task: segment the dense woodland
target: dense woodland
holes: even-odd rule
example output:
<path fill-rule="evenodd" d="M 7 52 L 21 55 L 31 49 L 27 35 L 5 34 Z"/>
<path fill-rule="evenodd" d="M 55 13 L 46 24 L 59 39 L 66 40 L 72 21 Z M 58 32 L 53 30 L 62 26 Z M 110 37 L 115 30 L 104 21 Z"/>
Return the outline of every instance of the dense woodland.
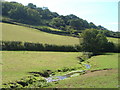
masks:
<path fill-rule="evenodd" d="M 62 31 L 67 32 L 69 32 L 71 34 L 75 34 L 75 35 L 81 32 L 86 29 L 91 29 L 91 28 L 100 30 L 100 32 L 104 33 L 106 36 L 111 37 L 120 37 L 120 33 L 119 32 L 115 32 L 107 30 L 107 29 L 102 26 L 101 25 L 97 26 L 92 22 L 89 23 L 88 21 L 84 20 L 81 18 L 77 17 L 77 16 L 72 14 L 64 16 L 63 15 L 59 15 L 59 14 L 55 12 L 51 12 L 47 7 L 38 7 L 32 3 L 30 3 L 26 6 L 22 5 L 21 3 L 13 2 L 8 2 L 4 1 L 3 3 L 2 1 L 2 15 L 3 17 L 2 21 L 4 22 L 8 21 L 7 22 L 11 21 L 12 22 L 17 22 L 21 23 L 26 24 L 37 26 L 47 26 L 62 30 Z M 58 31 L 57 33 L 59 33 Z"/>

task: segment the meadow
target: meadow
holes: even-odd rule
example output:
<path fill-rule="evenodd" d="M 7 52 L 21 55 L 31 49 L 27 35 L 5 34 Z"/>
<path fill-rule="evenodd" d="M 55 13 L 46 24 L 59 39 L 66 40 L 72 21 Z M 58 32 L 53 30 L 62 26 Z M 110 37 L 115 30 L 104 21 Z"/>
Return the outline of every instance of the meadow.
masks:
<path fill-rule="evenodd" d="M 17 25 L 9 24 L 5 23 L 0 23 L 1 24 L 2 24 L 2 32 L 1 30 L 2 34 L 2 40 L 5 41 L 21 41 L 25 42 L 40 43 L 54 44 L 57 45 L 78 45 L 80 40 L 77 38 L 68 36 L 64 36 L 53 34 L 48 33 L 40 31 L 36 29 L 25 27 Z M 118 43 L 118 38 L 113 38 L 107 37 L 108 41 L 115 42 L 113 43 Z M 56 29 L 48 27 L 48 28 L 52 30 L 57 30 L 58 32 L 58 29 Z"/>
<path fill-rule="evenodd" d="M 118 38 L 107 37 L 108 41 L 113 42 L 113 43 L 118 44 L 119 40 Z"/>
<path fill-rule="evenodd" d="M 91 64 L 91 69 L 89 70 L 99 70 L 101 71 L 87 72 L 86 74 L 74 77 L 59 81 L 58 84 L 54 84 L 49 88 L 53 87 L 51 88 L 55 87 L 53 88 L 57 87 L 55 88 L 118 88 L 118 53 L 107 53 L 104 55 L 95 56 L 91 58 L 86 62 L 89 62 L 90 66 Z M 109 70 L 101 70 L 103 69 L 111 69 Z"/>
<path fill-rule="evenodd" d="M 2 52 L 2 61 L 0 64 L 2 67 L 2 79 L 3 83 L 12 82 L 20 79 L 28 75 L 30 75 L 29 72 L 41 72 L 44 70 L 52 70 L 53 72 L 61 68 L 68 67 L 81 67 L 81 64 L 79 64 L 79 61 L 77 57 L 81 55 L 81 52 L 47 52 L 39 51 L 41 52 L 35 51 L 0 51 L 1 54 Z M 65 88 L 97 88 L 101 87 L 106 88 L 112 88 L 110 87 L 116 88 L 118 84 L 118 58 L 118 53 L 104 53 L 106 54 L 95 56 L 94 56 L 85 62 L 88 63 L 91 65 L 91 69 L 89 70 L 99 70 L 101 71 L 90 72 L 86 73 L 86 74 L 74 77 L 59 81 L 58 84 L 54 84 L 50 87 Z M 57 35 L 43 32 L 36 29 L 26 27 L 10 24 L 5 23 L 0 23 L 1 24 L 2 24 L 2 40 L 7 41 L 19 41 L 26 42 L 39 43 L 43 43 L 59 45 L 72 45 L 79 44 L 79 39 L 74 37 Z M 113 38 L 107 37 L 108 40 L 115 43 L 118 43 L 118 39 L 117 38 Z M 111 68 L 113 68 L 110 70 L 103 70 L 101 69 Z M 54 28 L 49 28 L 52 29 Z"/>
<path fill-rule="evenodd" d="M 29 75 L 28 71 L 29 72 L 41 72 L 43 70 L 50 70 L 54 71 L 60 68 L 67 67 L 79 67 L 80 65 L 79 66 L 77 57 L 82 53 L 74 52 L 43 52 L 27 51 L 1 51 L 2 53 L 2 67 L 3 83 L 7 82 L 12 81 L 18 80 L 27 75 Z"/>
<path fill-rule="evenodd" d="M 36 29 L 25 27 L 11 24 L 3 23 L 0 23 L 1 24 L 2 24 L 2 40 L 7 41 L 20 41 L 27 42 L 42 43 L 52 44 L 59 45 L 72 45 L 79 44 L 79 39 L 74 37 L 66 36 L 64 36 L 53 34 L 43 32 Z"/>

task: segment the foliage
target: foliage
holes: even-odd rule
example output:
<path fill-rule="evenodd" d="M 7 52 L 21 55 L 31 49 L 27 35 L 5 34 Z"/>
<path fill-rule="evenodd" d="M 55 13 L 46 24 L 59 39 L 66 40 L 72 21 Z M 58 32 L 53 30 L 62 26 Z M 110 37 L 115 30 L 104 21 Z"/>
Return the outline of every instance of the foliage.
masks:
<path fill-rule="evenodd" d="M 54 17 L 50 23 L 50 25 L 54 27 L 55 28 L 62 26 L 64 27 L 65 24 L 63 19 L 56 17 L 55 19 Z"/>
<path fill-rule="evenodd" d="M 71 52 L 75 52 L 76 51 L 75 46 L 65 45 L 67 46 L 63 45 L 52 45 L 48 44 L 34 43 L 27 42 L 13 41 L 1 41 L 0 44 L 2 46 L 2 50 L 21 50 L 36 51 L 56 51 Z"/>
<path fill-rule="evenodd" d="M 3 1 L 2 4 L 2 15 L 10 18 L 15 20 L 17 22 L 26 23 L 24 24 L 39 25 L 45 25 L 60 29 L 65 30 L 63 31 L 67 31 L 66 26 L 70 26 L 72 31 L 72 29 L 75 29 L 77 31 L 83 30 L 89 28 L 94 28 L 102 30 L 103 29 L 108 30 L 102 26 L 97 26 L 91 22 L 89 24 L 87 21 L 80 18 L 72 14 L 64 16 L 62 15 L 60 15 L 55 12 L 51 12 L 48 8 L 42 7 L 38 7 L 32 3 L 28 3 L 28 4 L 29 5 L 25 6 L 19 3 L 15 2 L 11 2 Z M 69 30 L 68 31 L 69 33 Z"/>
<path fill-rule="evenodd" d="M 11 82 L 3 84 L 3 88 L 13 88 L 11 89 L 20 88 L 39 88 L 43 87 L 41 88 L 50 86 L 50 84 L 46 82 L 47 81 L 43 78 L 39 76 L 29 76 L 25 78 L 22 78 L 22 79 L 15 82 Z"/>
<path fill-rule="evenodd" d="M 114 47 L 110 41 L 109 43 L 107 39 L 103 34 L 99 33 L 99 31 L 95 29 L 88 29 L 84 31 L 81 35 L 81 36 L 83 39 L 81 44 L 83 51 L 88 52 L 94 52 L 92 53 L 96 54 L 100 52 L 104 52 L 106 49 L 106 51 L 112 48 L 114 48 Z M 109 48 L 106 47 L 110 46 L 109 47 Z"/>

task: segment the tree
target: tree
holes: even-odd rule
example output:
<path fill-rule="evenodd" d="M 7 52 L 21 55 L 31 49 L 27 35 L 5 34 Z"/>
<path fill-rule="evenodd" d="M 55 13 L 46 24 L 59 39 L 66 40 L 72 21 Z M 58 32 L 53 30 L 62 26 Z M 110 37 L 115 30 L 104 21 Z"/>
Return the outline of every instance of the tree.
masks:
<path fill-rule="evenodd" d="M 94 23 L 90 22 L 89 24 L 90 28 L 98 29 L 97 28 L 97 27 Z"/>
<path fill-rule="evenodd" d="M 65 27 L 63 26 L 65 26 L 64 20 L 60 18 L 56 17 L 57 18 L 53 18 L 50 24 L 52 26 L 56 28 L 57 26 L 57 28 L 61 26 Z"/>
<path fill-rule="evenodd" d="M 98 52 L 103 51 L 108 43 L 108 41 L 106 37 L 101 33 L 99 33 L 99 31 L 95 29 L 88 29 L 86 30 L 81 34 L 82 40 L 81 44 L 83 51 L 88 52 L 93 52 L 93 54 L 100 53 Z"/>
<path fill-rule="evenodd" d="M 28 6 L 30 8 L 35 9 L 36 7 L 37 6 L 32 3 L 29 3 Z"/>

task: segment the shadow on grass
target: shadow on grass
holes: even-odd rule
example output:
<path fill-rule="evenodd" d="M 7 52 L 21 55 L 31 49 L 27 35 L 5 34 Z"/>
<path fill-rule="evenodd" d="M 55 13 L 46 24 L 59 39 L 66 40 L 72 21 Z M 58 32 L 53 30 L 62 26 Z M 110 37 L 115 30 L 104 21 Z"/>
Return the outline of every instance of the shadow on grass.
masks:
<path fill-rule="evenodd" d="M 102 53 L 99 55 L 113 55 L 113 53 Z"/>
<path fill-rule="evenodd" d="M 34 74 L 35 77 L 36 74 L 44 77 L 49 77 L 49 75 L 53 72 L 50 70 L 45 70 L 42 72 L 29 72 L 27 73 Z"/>

